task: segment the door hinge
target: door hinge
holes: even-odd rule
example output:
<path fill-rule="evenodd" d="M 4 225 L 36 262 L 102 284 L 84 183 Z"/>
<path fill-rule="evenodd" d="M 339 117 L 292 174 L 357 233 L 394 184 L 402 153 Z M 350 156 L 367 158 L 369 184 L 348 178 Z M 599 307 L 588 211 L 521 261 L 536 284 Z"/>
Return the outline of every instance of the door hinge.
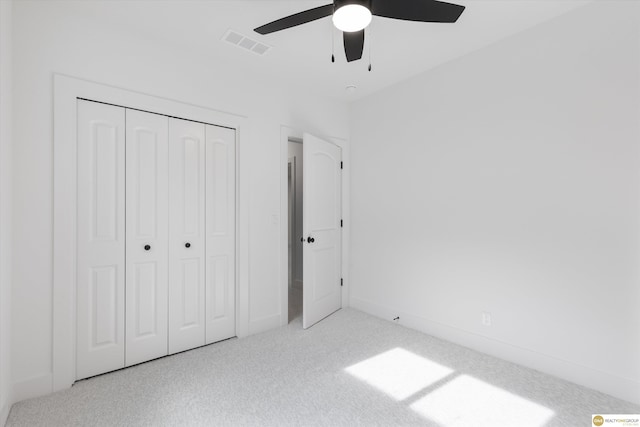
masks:
<path fill-rule="evenodd" d="M 342 169 L 344 169 L 344 164 L 342 160 L 340 163 L 341 170 Z"/>
<path fill-rule="evenodd" d="M 343 278 L 341 278 L 341 288 L 343 285 Z"/>
<path fill-rule="evenodd" d="M 343 226 L 343 220 L 341 219 L 340 225 L 341 223 L 341 229 Z"/>

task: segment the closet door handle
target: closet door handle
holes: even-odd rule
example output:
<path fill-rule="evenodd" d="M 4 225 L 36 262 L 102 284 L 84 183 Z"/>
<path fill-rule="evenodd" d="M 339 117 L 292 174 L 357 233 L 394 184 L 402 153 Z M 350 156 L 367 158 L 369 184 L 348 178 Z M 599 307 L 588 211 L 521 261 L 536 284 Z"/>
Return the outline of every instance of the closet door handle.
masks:
<path fill-rule="evenodd" d="M 186 248 L 190 248 L 191 246 L 192 245 L 188 242 L 184 244 L 186 245 L 185 246 Z"/>
<path fill-rule="evenodd" d="M 152 247 L 148 244 L 144 246 L 145 251 L 149 251 L 151 248 Z"/>
<path fill-rule="evenodd" d="M 314 243 L 315 241 L 316 240 L 312 237 L 308 237 L 307 240 L 308 243 Z"/>

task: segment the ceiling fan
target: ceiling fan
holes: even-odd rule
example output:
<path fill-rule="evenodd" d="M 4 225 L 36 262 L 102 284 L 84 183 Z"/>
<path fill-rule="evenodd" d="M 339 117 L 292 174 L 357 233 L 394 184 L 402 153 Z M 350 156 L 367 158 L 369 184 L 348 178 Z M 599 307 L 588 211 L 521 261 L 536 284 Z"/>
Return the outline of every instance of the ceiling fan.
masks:
<path fill-rule="evenodd" d="M 343 34 L 344 47 L 347 60 L 349 62 L 361 59 L 363 53 L 365 37 L 365 29 L 372 20 L 372 15 L 402 20 L 422 22 L 449 23 L 456 22 L 464 10 L 464 6 L 433 0 L 335 0 L 332 4 L 318 7 L 282 18 L 254 29 L 258 33 L 264 35 L 290 28 L 326 17 L 331 16 L 334 24 Z"/>

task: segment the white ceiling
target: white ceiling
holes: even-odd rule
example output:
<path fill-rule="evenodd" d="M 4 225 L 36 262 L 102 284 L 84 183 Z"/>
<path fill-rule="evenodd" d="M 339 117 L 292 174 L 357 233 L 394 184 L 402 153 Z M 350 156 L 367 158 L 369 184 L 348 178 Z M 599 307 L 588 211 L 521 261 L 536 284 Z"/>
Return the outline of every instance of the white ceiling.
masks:
<path fill-rule="evenodd" d="M 78 2 L 73 5 L 76 12 L 162 41 L 180 49 L 211 56 L 221 63 L 248 69 L 270 79 L 275 79 L 315 92 L 345 100 L 357 99 L 558 16 L 590 2 L 573 0 L 452 0 L 468 7 L 456 24 L 426 24 L 375 17 L 367 32 L 367 43 L 362 60 L 346 64 L 342 47 L 341 34 L 335 29 L 336 63 L 331 63 L 331 41 L 333 28 L 330 17 L 283 31 L 264 36 L 253 32 L 253 28 L 284 16 L 329 3 L 331 0 L 235 0 L 231 1 L 211 0 L 131 0 L 125 1 L 107 0 Z M 222 37 L 229 28 L 273 47 L 265 56 L 259 56 L 222 41 Z M 371 54 L 373 71 L 368 73 L 368 46 L 373 50 Z M 344 88 L 352 84 L 358 88 L 355 94 L 348 95 Z"/>

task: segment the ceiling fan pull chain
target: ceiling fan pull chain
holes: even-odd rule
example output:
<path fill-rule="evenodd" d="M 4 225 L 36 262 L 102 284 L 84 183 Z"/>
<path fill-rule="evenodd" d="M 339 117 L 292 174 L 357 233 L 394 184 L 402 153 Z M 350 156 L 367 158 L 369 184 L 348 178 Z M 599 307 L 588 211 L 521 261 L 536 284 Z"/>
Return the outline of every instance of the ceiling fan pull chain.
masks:
<path fill-rule="evenodd" d="M 331 24 L 331 34 L 332 38 L 331 43 L 332 51 L 331 62 L 334 63 L 335 63 L 335 30 L 333 24 Z"/>
<path fill-rule="evenodd" d="M 373 45 L 372 31 L 373 23 L 371 23 L 368 29 L 368 38 L 369 38 L 368 42 L 369 58 L 369 62 L 368 71 L 371 72 L 372 70 L 372 59 L 371 61 L 372 53 L 372 43 Z"/>

